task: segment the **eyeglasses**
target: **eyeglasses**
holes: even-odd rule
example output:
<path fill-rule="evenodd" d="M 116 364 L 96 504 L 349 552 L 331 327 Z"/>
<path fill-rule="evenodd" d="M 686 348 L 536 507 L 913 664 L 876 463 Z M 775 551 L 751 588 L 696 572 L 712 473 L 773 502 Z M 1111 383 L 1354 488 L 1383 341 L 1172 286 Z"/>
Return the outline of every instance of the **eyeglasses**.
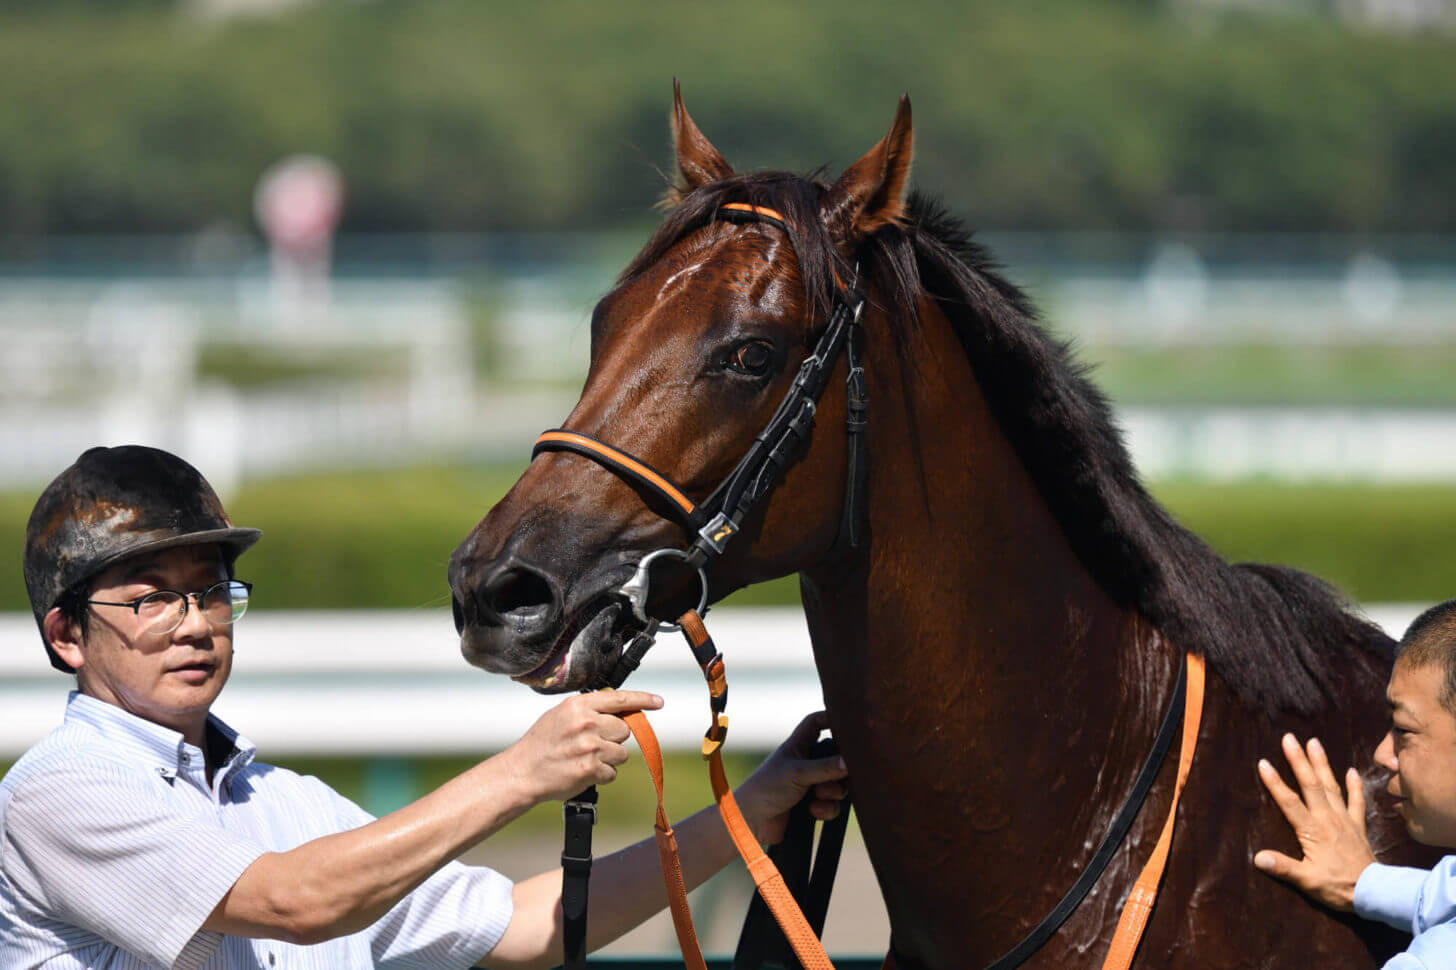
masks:
<path fill-rule="evenodd" d="M 128 607 L 147 624 L 147 633 L 167 634 L 179 627 L 186 617 L 191 599 L 195 597 L 199 608 L 209 623 L 214 627 L 231 625 L 244 615 L 247 610 L 252 583 L 234 580 L 227 580 L 215 584 L 200 592 L 185 593 L 168 589 L 159 590 L 127 602 L 112 602 L 88 600 L 88 604 Z"/>

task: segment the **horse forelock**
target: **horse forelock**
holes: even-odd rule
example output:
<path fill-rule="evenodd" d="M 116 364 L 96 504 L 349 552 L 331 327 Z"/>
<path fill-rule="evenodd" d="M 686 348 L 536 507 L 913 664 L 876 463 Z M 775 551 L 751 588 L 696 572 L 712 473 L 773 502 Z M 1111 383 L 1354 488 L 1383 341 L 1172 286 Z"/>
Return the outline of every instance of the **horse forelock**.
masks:
<path fill-rule="evenodd" d="M 811 319 L 826 320 L 834 295 L 833 272 L 864 277 L 904 359 L 914 360 L 920 324 L 916 307 L 921 295 L 930 295 L 950 322 L 995 418 L 1086 569 L 1114 600 L 1142 615 L 1180 648 L 1203 654 L 1242 700 L 1257 710 L 1309 712 L 1338 697 L 1337 685 L 1350 681 L 1352 663 L 1374 679 L 1390 666 L 1394 645 L 1377 627 L 1352 613 L 1334 588 L 1309 574 L 1277 566 L 1229 564 L 1150 496 L 1137 474 L 1108 402 L 1068 346 L 1044 332 L 1028 297 L 1004 277 L 991 252 L 934 201 L 914 194 L 905 222 L 884 227 L 860 244 L 853 265 L 841 254 L 819 217 L 818 204 L 828 187 L 818 178 L 771 172 L 739 176 L 701 187 L 683 197 L 618 280 L 620 286 L 653 265 L 688 235 L 712 221 L 725 202 L 746 202 L 779 210 L 794 228 Z"/>

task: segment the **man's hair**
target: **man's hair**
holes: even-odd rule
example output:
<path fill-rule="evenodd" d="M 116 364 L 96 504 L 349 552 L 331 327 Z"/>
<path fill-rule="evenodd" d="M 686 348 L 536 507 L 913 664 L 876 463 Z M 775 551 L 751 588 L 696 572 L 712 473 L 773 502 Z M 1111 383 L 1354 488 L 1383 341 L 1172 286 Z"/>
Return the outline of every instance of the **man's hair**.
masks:
<path fill-rule="evenodd" d="M 1443 671 L 1444 677 L 1438 700 L 1447 711 L 1456 717 L 1456 598 L 1431 607 L 1417 617 L 1408 627 L 1397 648 L 1397 662 L 1417 667 L 1436 665 Z"/>
<path fill-rule="evenodd" d="M 81 640 L 85 639 L 89 631 L 89 619 L 90 607 L 88 601 L 91 595 L 94 577 L 89 577 L 66 589 L 56 603 L 56 607 L 60 612 L 61 618 L 69 623 L 74 624 Z"/>

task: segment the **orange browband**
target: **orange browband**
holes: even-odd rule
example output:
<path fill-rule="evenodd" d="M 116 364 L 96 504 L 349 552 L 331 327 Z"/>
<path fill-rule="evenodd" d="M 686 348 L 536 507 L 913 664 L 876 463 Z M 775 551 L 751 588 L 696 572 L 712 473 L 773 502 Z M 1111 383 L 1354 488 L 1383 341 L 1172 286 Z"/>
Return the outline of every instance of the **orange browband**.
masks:
<path fill-rule="evenodd" d="M 565 431 L 547 431 L 538 436 L 537 442 L 567 442 L 584 449 L 594 452 L 626 467 L 658 488 L 661 493 L 673 501 L 690 517 L 695 512 L 696 504 L 669 481 L 651 468 L 634 459 L 627 454 L 584 435 Z"/>
<path fill-rule="evenodd" d="M 752 214 L 773 219 L 788 225 L 788 219 L 777 211 L 771 208 L 744 203 L 725 203 L 719 208 L 728 210 L 752 213 Z"/>

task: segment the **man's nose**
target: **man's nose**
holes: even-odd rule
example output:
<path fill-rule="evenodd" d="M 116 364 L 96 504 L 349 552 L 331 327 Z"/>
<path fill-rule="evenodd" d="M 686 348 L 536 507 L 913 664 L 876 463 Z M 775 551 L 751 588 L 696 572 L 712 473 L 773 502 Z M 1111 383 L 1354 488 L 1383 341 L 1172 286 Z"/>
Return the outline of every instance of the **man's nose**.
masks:
<path fill-rule="evenodd" d="M 212 626 L 201 606 L 201 594 L 197 592 L 186 594 L 187 608 L 182 620 L 174 632 L 174 636 L 186 639 L 199 639 L 208 637 L 213 631 Z"/>
<path fill-rule="evenodd" d="M 1374 754 L 1374 760 L 1380 766 L 1393 773 L 1398 772 L 1398 760 L 1395 752 L 1393 731 L 1388 731 L 1378 746 Z"/>

